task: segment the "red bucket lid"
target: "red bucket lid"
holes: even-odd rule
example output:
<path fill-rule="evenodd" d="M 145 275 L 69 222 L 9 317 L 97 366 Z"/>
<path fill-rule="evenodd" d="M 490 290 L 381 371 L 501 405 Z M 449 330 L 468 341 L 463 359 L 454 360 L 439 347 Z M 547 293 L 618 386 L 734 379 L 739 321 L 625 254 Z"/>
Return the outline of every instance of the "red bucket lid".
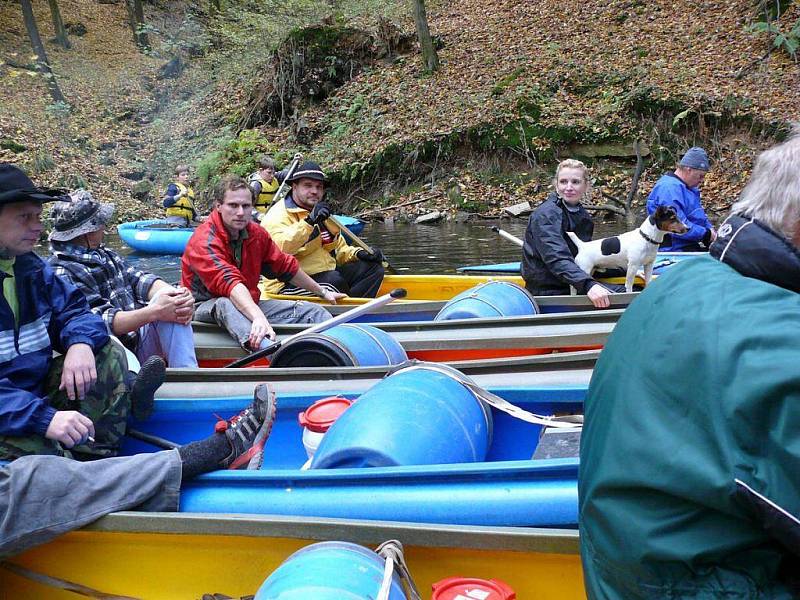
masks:
<path fill-rule="evenodd" d="M 433 584 L 432 588 L 433 592 L 432 600 L 516 600 L 516 593 L 505 583 L 497 579 L 487 580 L 475 578 L 450 577 Z"/>
<path fill-rule="evenodd" d="M 333 396 L 318 400 L 310 407 L 305 411 L 299 414 L 298 419 L 301 426 L 305 427 L 311 431 L 319 433 L 325 433 L 344 411 L 352 404 L 352 400 L 339 396 Z"/>

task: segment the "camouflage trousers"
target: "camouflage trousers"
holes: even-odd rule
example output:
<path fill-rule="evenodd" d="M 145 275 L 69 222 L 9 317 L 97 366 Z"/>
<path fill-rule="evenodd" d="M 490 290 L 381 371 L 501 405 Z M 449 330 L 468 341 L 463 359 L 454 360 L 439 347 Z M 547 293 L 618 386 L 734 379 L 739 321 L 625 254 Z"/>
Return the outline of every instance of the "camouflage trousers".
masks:
<path fill-rule="evenodd" d="M 116 456 L 127 427 L 127 419 L 130 408 L 128 363 L 121 346 L 108 342 L 96 355 L 97 382 L 82 400 L 69 400 L 65 391 L 59 389 L 64 359 L 63 355 L 54 359 L 46 377 L 44 393 L 48 399 L 48 404 L 57 410 L 76 410 L 92 420 L 95 429 L 94 442 L 89 441 L 68 450 L 62 447 L 60 443 L 36 434 L 28 436 L 0 436 L 0 460 L 10 460 L 31 454 L 63 456 L 80 460 L 90 460 Z"/>

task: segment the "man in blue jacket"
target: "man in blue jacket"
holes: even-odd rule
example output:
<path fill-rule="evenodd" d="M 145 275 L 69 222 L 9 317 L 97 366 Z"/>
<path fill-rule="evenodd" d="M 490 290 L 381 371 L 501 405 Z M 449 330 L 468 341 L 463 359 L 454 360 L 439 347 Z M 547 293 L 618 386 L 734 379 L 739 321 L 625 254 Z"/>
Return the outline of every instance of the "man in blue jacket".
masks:
<path fill-rule="evenodd" d="M 123 350 L 111 342 L 104 321 L 91 312 L 84 296 L 71 284 L 55 276 L 51 268 L 32 251 L 42 232 L 41 212 L 43 203 L 58 200 L 62 192 L 36 188 L 27 176 L 13 165 L 0 163 L 0 321 L 0 459 L 12 459 L 29 454 L 52 454 L 84 459 L 114 456 L 117 452 L 132 402 L 145 415 L 152 406 L 153 394 L 163 380 L 163 372 L 141 371 L 129 390 L 127 364 Z M 54 360 L 53 349 L 62 354 Z"/>
<path fill-rule="evenodd" d="M 706 153 L 701 147 L 692 147 L 684 155 L 674 172 L 667 173 L 660 178 L 649 195 L 647 201 L 647 210 L 649 215 L 653 215 L 659 206 L 669 206 L 674 207 L 679 217 L 690 229 L 684 234 L 671 234 L 666 237 L 660 249 L 664 251 L 696 252 L 705 251 L 716 238 L 717 234 L 702 207 L 699 187 L 709 169 L 709 161 Z"/>

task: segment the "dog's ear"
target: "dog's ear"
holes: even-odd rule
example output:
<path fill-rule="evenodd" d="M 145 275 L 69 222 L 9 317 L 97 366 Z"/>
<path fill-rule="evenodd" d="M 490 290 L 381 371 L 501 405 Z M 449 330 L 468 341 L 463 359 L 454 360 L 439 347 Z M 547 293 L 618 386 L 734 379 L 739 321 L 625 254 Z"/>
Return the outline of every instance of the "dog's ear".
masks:
<path fill-rule="evenodd" d="M 654 217 L 657 221 L 664 221 L 673 219 L 677 219 L 677 212 L 674 207 L 670 206 L 659 205 L 656 210 Z"/>

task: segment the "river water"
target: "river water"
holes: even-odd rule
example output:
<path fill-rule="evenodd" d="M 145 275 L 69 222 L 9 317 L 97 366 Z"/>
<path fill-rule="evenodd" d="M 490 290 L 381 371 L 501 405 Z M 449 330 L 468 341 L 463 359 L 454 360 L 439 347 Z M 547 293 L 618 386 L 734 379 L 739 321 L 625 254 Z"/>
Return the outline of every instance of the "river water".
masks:
<path fill-rule="evenodd" d="M 521 257 L 521 248 L 499 236 L 491 228 L 497 226 L 518 237 L 523 237 L 527 223 L 527 219 L 515 219 L 464 223 L 444 222 L 433 225 L 418 225 L 402 223 L 386 224 L 379 222 L 368 222 L 359 237 L 367 243 L 381 249 L 398 273 L 440 273 L 455 274 L 458 267 L 469 265 L 519 261 Z M 144 270 L 158 274 L 170 282 L 177 282 L 180 276 L 180 256 L 157 256 L 134 253 L 115 235 L 108 235 L 105 243 L 125 256 L 129 262 Z M 595 238 L 623 231 L 623 224 L 613 223 L 597 223 Z M 46 248 L 40 248 L 39 252 L 46 252 Z"/>

